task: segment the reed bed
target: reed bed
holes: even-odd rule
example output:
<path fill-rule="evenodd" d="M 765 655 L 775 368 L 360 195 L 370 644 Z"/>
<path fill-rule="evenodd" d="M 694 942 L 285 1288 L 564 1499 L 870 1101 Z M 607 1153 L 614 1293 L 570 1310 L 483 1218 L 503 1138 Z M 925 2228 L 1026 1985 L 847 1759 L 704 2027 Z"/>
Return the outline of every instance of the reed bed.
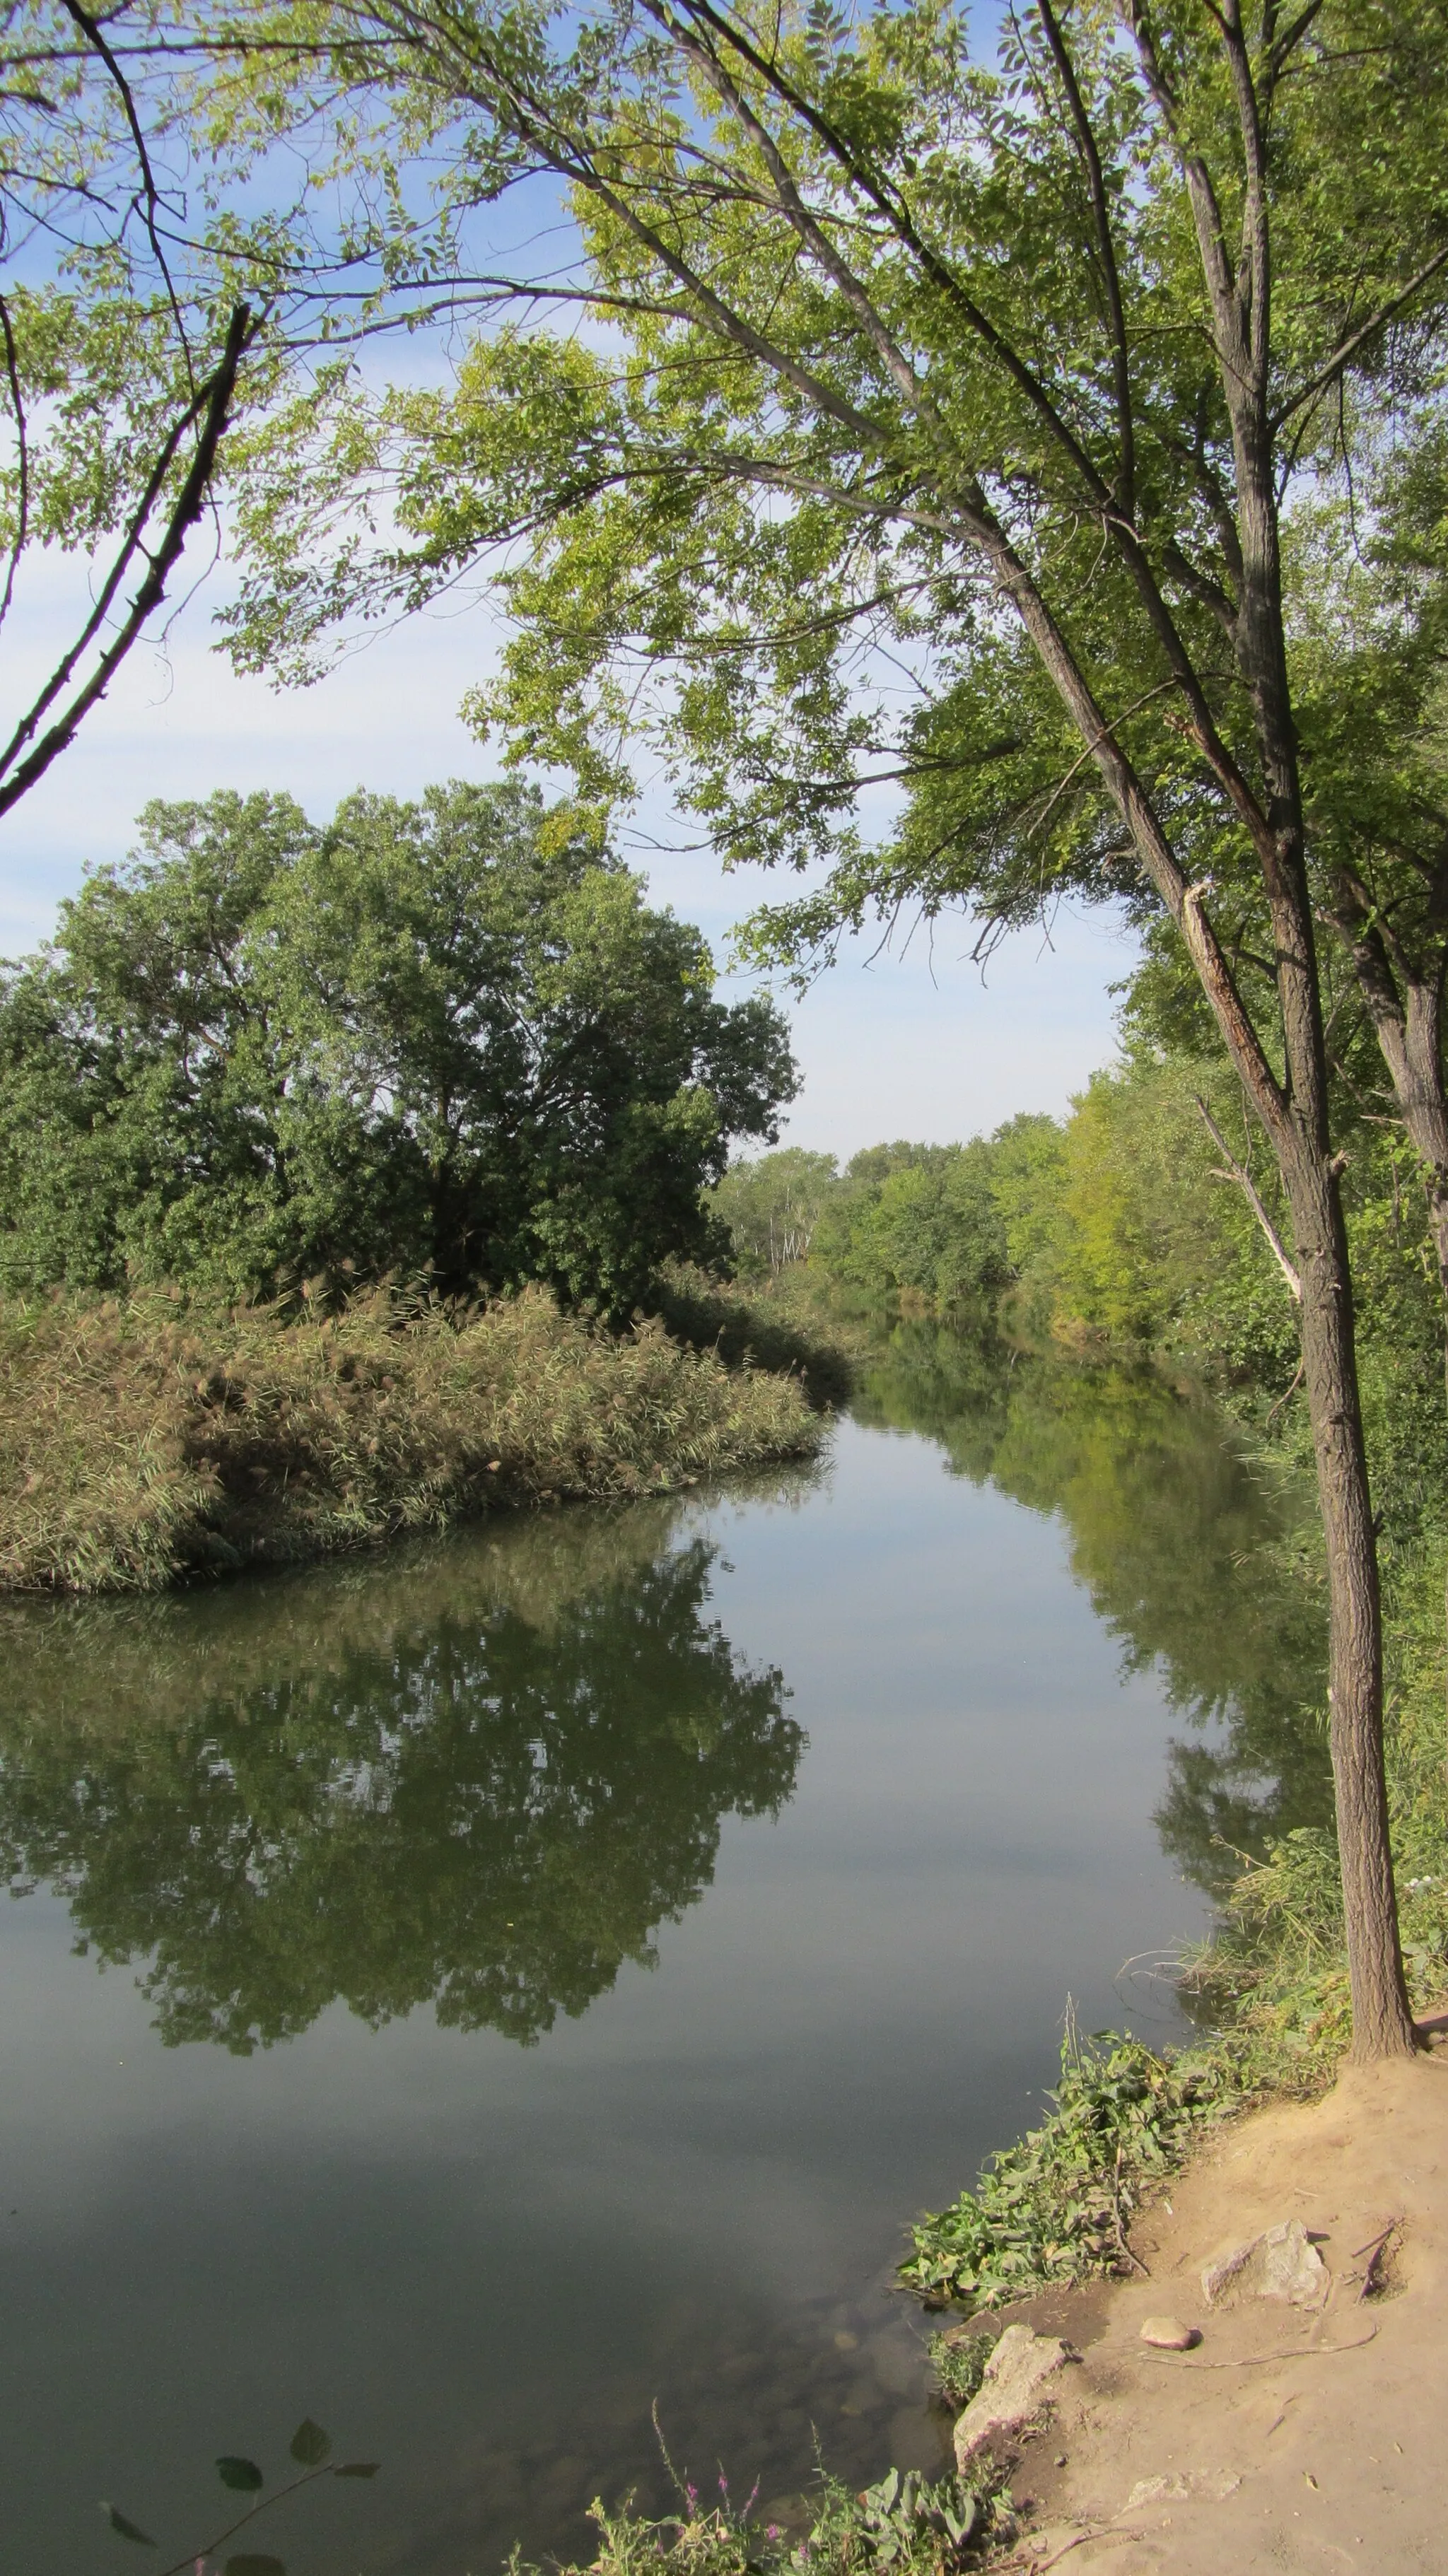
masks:
<path fill-rule="evenodd" d="M 200 1310 L 152 1290 L 124 1300 L 51 1299 L 0 1306 L 0 1587 L 77 1593 L 160 1590 L 188 1576 L 322 1556 L 487 1510 L 579 1499 L 628 1499 L 817 1450 L 826 1430 L 797 1377 L 774 1375 L 684 1347 L 651 1319 L 618 1336 L 534 1291 L 460 1311 L 376 1292 L 316 1319 L 267 1306 Z"/>

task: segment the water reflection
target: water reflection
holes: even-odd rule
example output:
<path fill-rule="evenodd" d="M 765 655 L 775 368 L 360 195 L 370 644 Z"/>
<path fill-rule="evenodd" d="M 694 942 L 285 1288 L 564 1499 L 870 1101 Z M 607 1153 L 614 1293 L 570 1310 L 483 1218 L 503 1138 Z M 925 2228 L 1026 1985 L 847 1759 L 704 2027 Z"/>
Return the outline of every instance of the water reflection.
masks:
<path fill-rule="evenodd" d="M 1070 1532 L 1071 1566 L 1103 1624 L 1121 1642 L 1126 1673 L 1157 1669 L 1170 1707 L 1193 1732 L 1169 1747 L 1169 1787 L 1155 1817 L 1164 1849 L 1196 1883 L 1216 1896 L 1239 1874 L 1241 1851 L 1257 1854 L 1294 1826 L 1332 1822 L 1331 1777 L 1320 1713 L 1325 1703 L 1325 1618 L 1321 1595 L 1288 1544 L 1293 1500 L 1246 1466 L 1219 1415 L 1199 1391 L 1145 1371 L 1083 1366 L 1010 1351 L 988 1330 L 973 1335 L 905 1321 L 892 1333 L 867 1373 L 855 1408 L 861 1421 L 925 1434 L 941 1444 L 955 1473 L 1059 1518 Z"/>
<path fill-rule="evenodd" d="M 265 1585 L 200 1603 L 9 1620 L 12 1696 L 0 1732 L 0 1857 L 17 1889 L 45 1879 L 68 1897 L 78 1935 L 107 1961 L 149 1960 L 144 1987 L 167 2043 L 210 2038 L 239 2053 L 301 2032 L 338 1996 L 374 2027 L 429 2000 L 445 2026 L 496 2029 L 526 2045 L 610 1988 L 625 1960 L 650 1965 L 655 1929 L 696 1903 L 712 1876 L 723 1817 L 774 1814 L 792 1793 L 803 1746 L 778 1669 L 750 1667 L 707 1613 L 715 1548 L 700 1537 L 671 1539 L 672 1513 L 657 1510 L 532 1528 L 483 1549 L 450 1549 L 355 1576 Z"/>

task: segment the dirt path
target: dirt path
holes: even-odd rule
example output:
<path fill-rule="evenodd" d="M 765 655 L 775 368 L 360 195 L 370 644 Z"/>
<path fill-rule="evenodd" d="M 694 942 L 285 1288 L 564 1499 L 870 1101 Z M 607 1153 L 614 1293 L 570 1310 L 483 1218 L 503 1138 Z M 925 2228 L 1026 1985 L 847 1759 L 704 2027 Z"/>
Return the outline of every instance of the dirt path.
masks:
<path fill-rule="evenodd" d="M 1448 2571 L 1448 2062 L 1438 2053 L 1410 2065 L 1347 2073 L 1324 2101 L 1260 2112 L 1229 2132 L 1142 2223 L 1138 2249 L 1152 2272 L 1072 2312 L 1059 2299 L 1031 2321 L 1076 2342 L 1084 2358 L 1064 2371 L 1053 2419 L 1025 2445 L 1012 2481 L 1017 2498 L 1031 2497 L 1030 2532 L 1011 2562 L 1022 2569 L 1062 2563 L 1068 2576 L 1135 2576 L 1166 2567 L 1176 2576 L 1235 2576 L 1236 2570 Z M 1224 2249 L 1294 2217 L 1309 2231 L 1332 2278 L 1319 2311 L 1251 2295 L 1220 2311 L 1202 2297 L 1201 2268 Z M 1201 2330 L 1202 2342 L 1187 2355 L 1150 2353 L 1139 2338 L 1144 2319 L 1167 2312 Z M 1363 2276 L 1374 2239 L 1395 2222 L 1365 2297 Z"/>

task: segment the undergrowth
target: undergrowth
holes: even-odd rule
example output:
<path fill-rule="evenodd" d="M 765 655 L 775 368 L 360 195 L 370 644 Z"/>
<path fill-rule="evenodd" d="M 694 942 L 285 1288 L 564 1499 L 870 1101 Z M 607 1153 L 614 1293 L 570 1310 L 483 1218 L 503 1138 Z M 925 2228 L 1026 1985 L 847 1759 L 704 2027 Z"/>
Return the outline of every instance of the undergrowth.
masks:
<path fill-rule="evenodd" d="M 1052 2110 L 1042 2125 L 989 2160 L 974 2190 L 965 2190 L 946 2210 L 926 2215 L 911 2230 L 913 2251 L 899 2269 L 902 2282 L 932 2305 L 961 2300 L 977 2312 L 1004 2306 L 1046 2286 L 1069 2283 L 1127 2268 L 1126 2230 L 1144 2194 L 1179 2161 L 1191 2140 L 1241 2102 L 1241 2083 L 1229 2058 L 1209 2049 L 1168 2059 L 1133 2039 L 1106 2032 L 1081 2041 L 1069 2028 Z"/>
<path fill-rule="evenodd" d="M 730 1366 L 749 1364 L 764 1370 L 796 1374 L 816 1405 L 842 1405 L 852 1392 L 857 1362 L 868 1354 L 870 1338 L 857 1322 L 819 1293 L 807 1294 L 805 1281 L 786 1271 L 779 1279 L 746 1287 L 719 1280 L 692 1265 L 670 1264 L 661 1273 L 654 1296 L 659 1318 L 673 1336 L 697 1349 L 712 1349 Z"/>
<path fill-rule="evenodd" d="M 691 2486 L 681 2489 L 681 2511 L 655 2521 L 638 2514 L 628 2500 L 612 2511 L 596 2500 L 590 2509 L 600 2540 L 586 2576 L 872 2576 L 872 2571 L 894 2571 L 894 2576 L 944 2576 L 981 2564 L 997 2545 L 1014 2537 L 1014 2516 L 996 2470 L 984 2468 L 970 2479 L 951 2474 L 929 2482 L 920 2473 L 891 2470 L 875 2485 L 858 2492 L 821 2473 L 804 2533 L 753 2519 L 753 2500 L 735 2510 L 722 2486 L 719 2502 L 705 2506 Z M 515 2551 L 508 2563 L 508 2576 L 536 2576 Z M 553 2576 L 585 2576 L 579 2568 L 558 2568 Z"/>
<path fill-rule="evenodd" d="M 190 1573 L 317 1557 L 497 1506 L 634 1497 L 819 1448 L 825 1429 L 798 1380 L 683 1347 L 654 1319 L 616 1336 L 532 1291 L 465 1311 L 378 1291 L 316 1319 L 272 1307 L 181 1308 L 160 1290 L 109 1301 L 58 1298 L 0 1306 L 0 1586 L 80 1592 L 159 1589 Z"/>

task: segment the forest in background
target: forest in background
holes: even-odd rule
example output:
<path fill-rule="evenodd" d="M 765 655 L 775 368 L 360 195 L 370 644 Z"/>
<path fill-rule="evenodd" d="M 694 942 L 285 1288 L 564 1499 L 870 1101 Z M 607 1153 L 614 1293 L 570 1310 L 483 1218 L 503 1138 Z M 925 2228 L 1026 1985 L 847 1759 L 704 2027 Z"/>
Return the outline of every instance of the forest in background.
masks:
<path fill-rule="evenodd" d="M 1288 1459 L 1310 1459 L 1288 1221 L 1280 1185 L 1235 1077 L 1193 999 L 1171 929 L 1157 927 L 1122 998 L 1118 1060 L 1096 1073 L 1062 1119 L 1026 1113 L 963 1143 L 878 1142 L 846 1161 L 793 1146 L 735 1162 L 712 1196 L 728 1229 L 739 1283 L 792 1303 L 826 1295 L 864 1309 L 936 1314 L 970 1327 L 982 1314 L 1024 1346 L 1184 1367 Z M 1424 1170 L 1373 1073 L 1370 1032 L 1339 1012 L 1335 1117 L 1357 1302 L 1359 1360 L 1380 1527 L 1390 1543 L 1424 1540 L 1448 1519 L 1448 1429 L 1443 1312 Z"/>

